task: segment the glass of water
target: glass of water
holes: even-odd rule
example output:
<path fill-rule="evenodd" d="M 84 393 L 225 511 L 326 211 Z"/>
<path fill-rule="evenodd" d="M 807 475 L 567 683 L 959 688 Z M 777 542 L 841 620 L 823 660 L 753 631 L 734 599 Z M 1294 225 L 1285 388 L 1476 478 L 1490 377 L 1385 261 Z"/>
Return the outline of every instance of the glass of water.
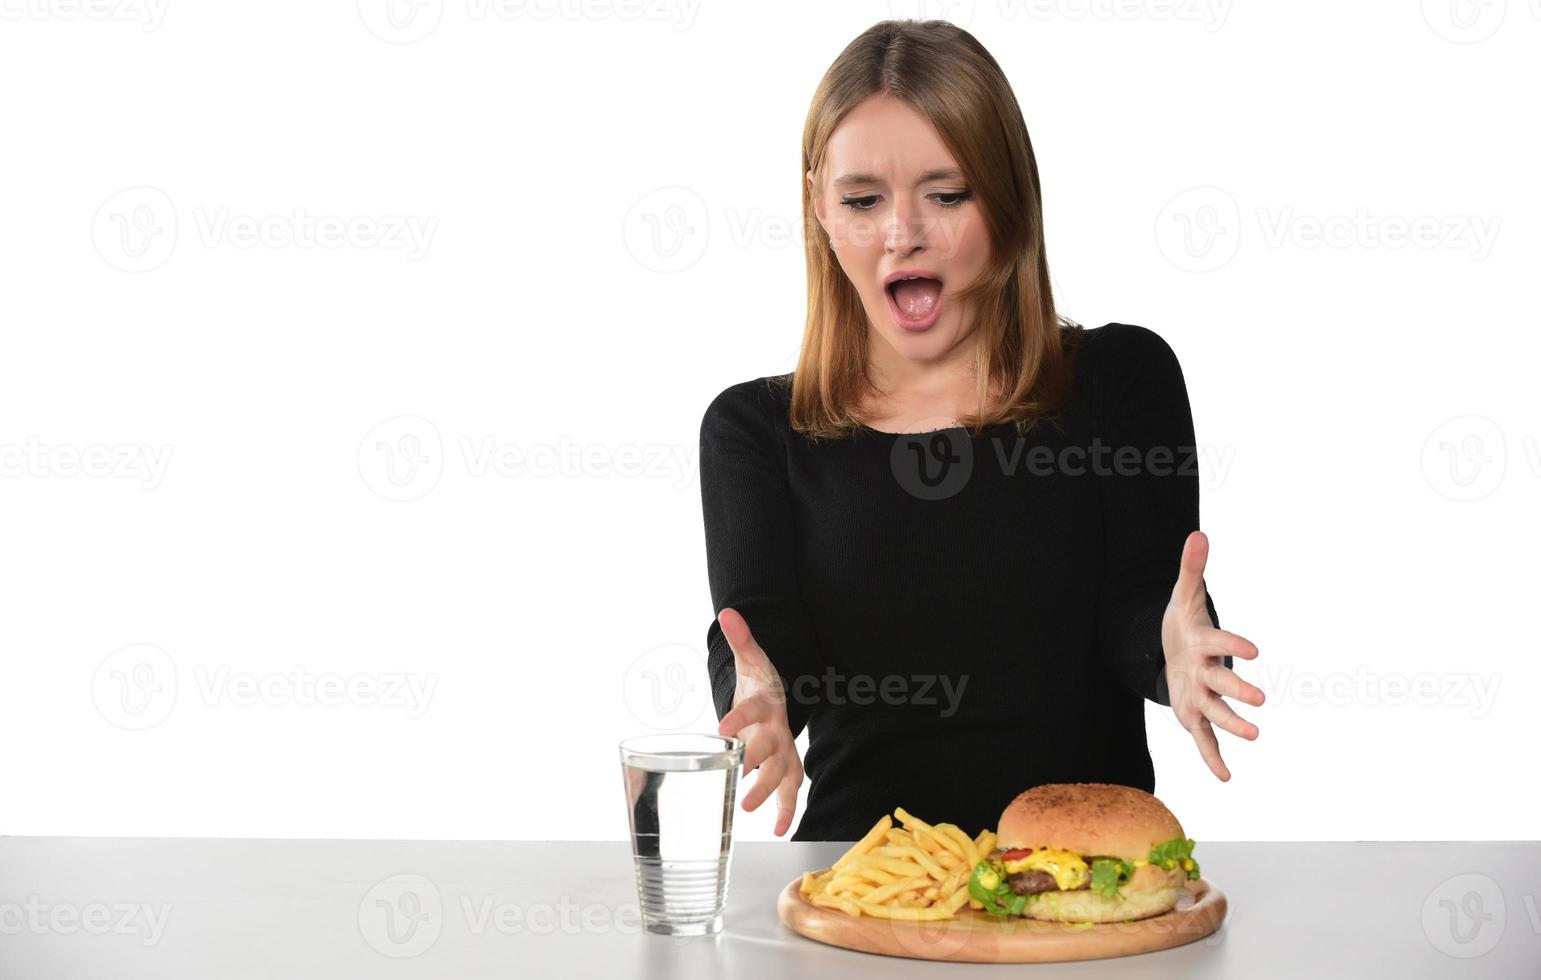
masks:
<path fill-rule="evenodd" d="M 713 935 L 720 932 L 728 882 L 732 827 L 738 772 L 743 762 L 744 742 L 736 737 L 680 733 L 637 736 L 620 742 L 621 761 L 643 925 L 647 932 L 681 936 Z"/>

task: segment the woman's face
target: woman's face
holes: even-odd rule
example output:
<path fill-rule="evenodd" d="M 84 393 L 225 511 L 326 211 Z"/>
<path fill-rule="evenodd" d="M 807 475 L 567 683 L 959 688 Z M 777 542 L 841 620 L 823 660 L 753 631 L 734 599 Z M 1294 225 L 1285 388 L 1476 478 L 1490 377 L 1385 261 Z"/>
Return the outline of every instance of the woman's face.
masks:
<path fill-rule="evenodd" d="M 979 207 L 956 162 L 932 124 L 909 103 L 881 94 L 869 97 L 849 112 L 831 135 L 819 179 L 807 174 L 817 217 L 831 239 L 839 264 L 859 293 L 872 328 L 903 359 L 935 362 L 954 352 L 973 330 L 973 311 L 952 299 L 954 292 L 979 276 L 989 259 L 989 234 Z M 926 277 L 903 285 L 893 281 L 894 276 L 908 273 Z"/>

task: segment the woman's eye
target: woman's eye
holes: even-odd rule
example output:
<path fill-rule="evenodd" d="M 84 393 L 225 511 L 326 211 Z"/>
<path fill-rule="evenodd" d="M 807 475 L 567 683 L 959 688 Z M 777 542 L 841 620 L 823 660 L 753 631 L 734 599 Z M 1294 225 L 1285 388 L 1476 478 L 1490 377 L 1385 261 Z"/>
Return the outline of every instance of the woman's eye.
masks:
<path fill-rule="evenodd" d="M 958 192 L 940 192 L 929 195 L 938 205 L 945 208 L 957 208 L 972 197 L 971 189 Z M 879 198 L 876 194 L 862 197 L 849 197 L 842 199 L 841 204 L 855 211 L 866 211 L 872 209 Z"/>

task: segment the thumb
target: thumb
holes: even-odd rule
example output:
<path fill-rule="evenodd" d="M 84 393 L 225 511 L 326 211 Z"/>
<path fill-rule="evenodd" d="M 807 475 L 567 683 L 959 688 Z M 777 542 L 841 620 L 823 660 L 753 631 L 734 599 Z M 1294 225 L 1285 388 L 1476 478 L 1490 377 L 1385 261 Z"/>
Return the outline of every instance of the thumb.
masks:
<path fill-rule="evenodd" d="M 1172 602 L 1183 607 L 1203 604 L 1204 588 L 1203 579 L 1209 548 L 1207 537 L 1202 531 L 1194 530 L 1187 538 L 1181 555 L 1179 576 L 1172 593 Z"/>
<path fill-rule="evenodd" d="M 767 659 L 763 651 L 755 640 L 745 618 L 731 607 L 726 607 L 718 614 L 718 622 L 733 652 L 737 662 L 758 665 Z"/>

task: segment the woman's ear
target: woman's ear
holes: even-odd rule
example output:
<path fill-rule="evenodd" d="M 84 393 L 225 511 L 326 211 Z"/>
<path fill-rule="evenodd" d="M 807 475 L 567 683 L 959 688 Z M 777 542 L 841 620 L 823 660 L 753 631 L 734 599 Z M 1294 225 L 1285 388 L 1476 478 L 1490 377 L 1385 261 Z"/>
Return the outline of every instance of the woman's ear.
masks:
<path fill-rule="evenodd" d="M 809 197 L 812 202 L 816 218 L 828 237 L 828 228 L 825 220 L 824 207 L 819 185 L 812 170 L 806 172 L 806 179 L 809 190 Z"/>

